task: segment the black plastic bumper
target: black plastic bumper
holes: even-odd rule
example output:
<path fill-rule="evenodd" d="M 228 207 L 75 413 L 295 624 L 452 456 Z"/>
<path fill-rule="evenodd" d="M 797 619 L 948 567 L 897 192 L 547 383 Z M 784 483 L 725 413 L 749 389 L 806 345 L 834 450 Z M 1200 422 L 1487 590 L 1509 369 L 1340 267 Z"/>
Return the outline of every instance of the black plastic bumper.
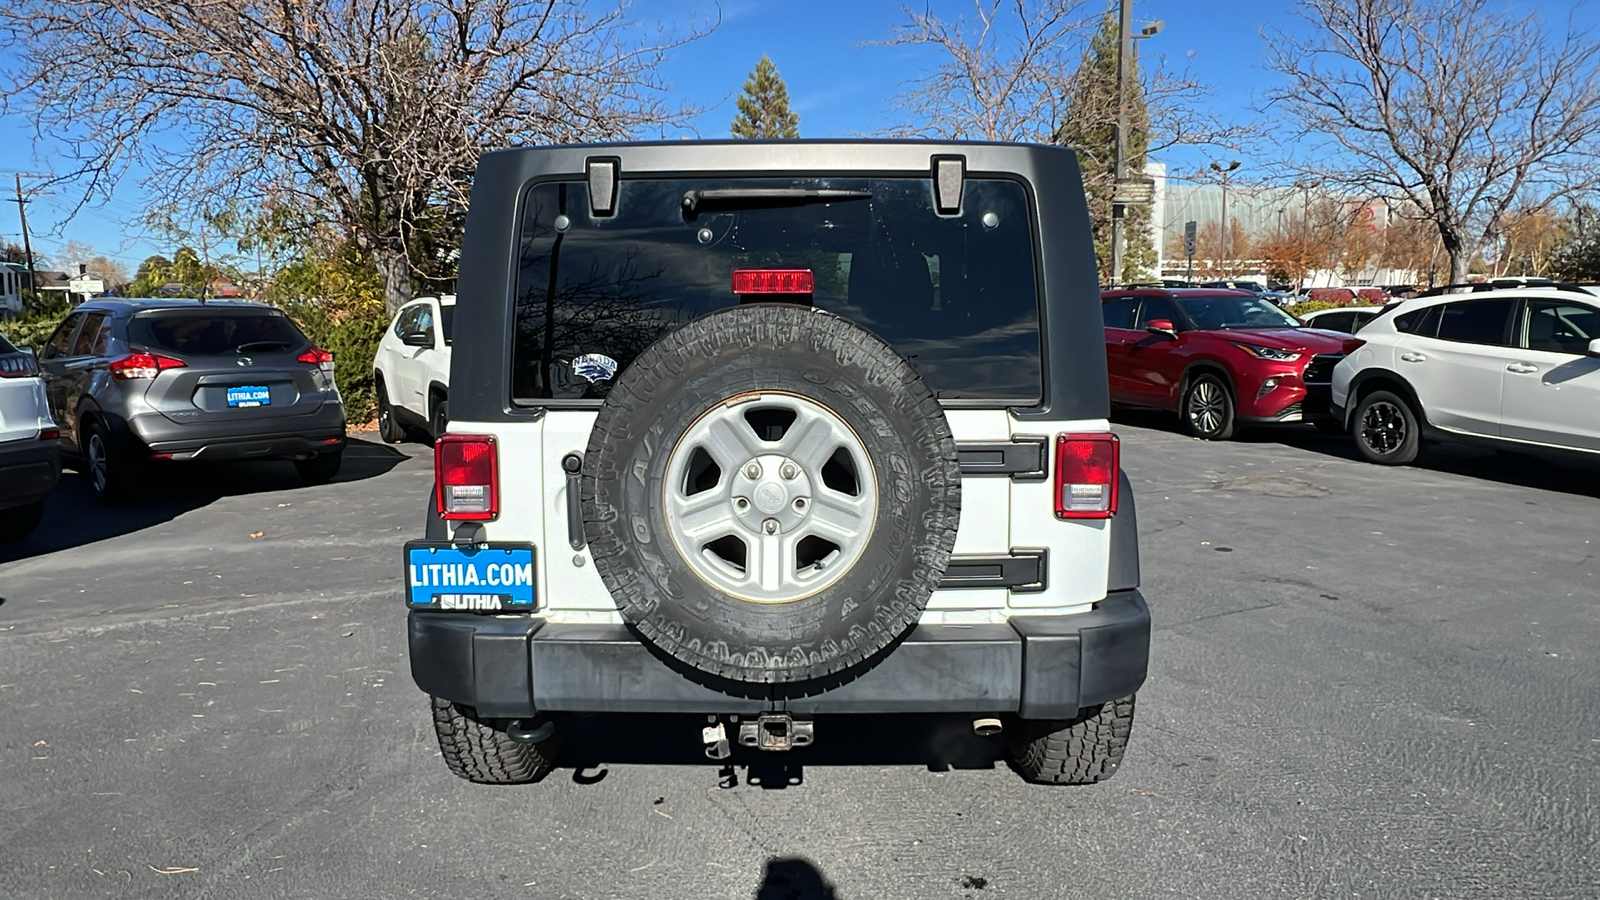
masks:
<path fill-rule="evenodd" d="M 211 461 L 279 457 L 305 457 L 342 448 L 345 440 L 345 421 L 342 405 L 327 403 L 312 414 L 266 418 L 250 423 L 233 423 L 226 426 L 208 425 L 179 425 L 159 415 L 140 416 L 131 421 L 130 430 L 141 452 L 168 455 L 170 459 Z"/>
<path fill-rule="evenodd" d="M 1014 616 L 1004 625 L 920 625 L 876 666 L 849 682 L 805 696 L 737 696 L 688 678 L 657 657 L 624 625 L 551 625 L 529 616 L 488 616 L 416 610 L 408 615 L 412 677 L 422 691 L 472 707 L 489 718 L 524 718 L 538 711 L 749 714 L 778 709 L 801 714 L 843 713 L 1014 712 L 1026 718 L 1064 719 L 1083 708 L 1134 693 L 1146 678 L 1151 622 L 1148 607 L 1137 589 L 1112 593 L 1091 612 L 1069 616 Z"/>
<path fill-rule="evenodd" d="M 7 509 L 32 503 L 48 495 L 57 484 L 61 471 L 61 455 L 59 442 L 55 440 L 43 441 L 32 440 L 12 442 L 0 446 L 0 509 Z"/>

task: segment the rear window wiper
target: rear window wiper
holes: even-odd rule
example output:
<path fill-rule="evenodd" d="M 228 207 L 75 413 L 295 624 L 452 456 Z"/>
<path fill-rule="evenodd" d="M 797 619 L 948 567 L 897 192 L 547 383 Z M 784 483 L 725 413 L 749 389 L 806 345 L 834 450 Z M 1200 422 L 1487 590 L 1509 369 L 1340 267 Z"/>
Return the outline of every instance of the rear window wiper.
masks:
<path fill-rule="evenodd" d="M 681 202 L 685 214 L 692 215 L 705 208 L 733 208 L 782 207 L 865 199 L 873 197 L 868 190 L 790 188 L 719 188 L 686 191 Z"/>
<path fill-rule="evenodd" d="M 235 353 L 245 353 L 253 350 L 274 349 L 287 349 L 290 342 L 278 340 L 262 340 L 260 341 L 249 342 L 238 345 L 235 349 Z"/>

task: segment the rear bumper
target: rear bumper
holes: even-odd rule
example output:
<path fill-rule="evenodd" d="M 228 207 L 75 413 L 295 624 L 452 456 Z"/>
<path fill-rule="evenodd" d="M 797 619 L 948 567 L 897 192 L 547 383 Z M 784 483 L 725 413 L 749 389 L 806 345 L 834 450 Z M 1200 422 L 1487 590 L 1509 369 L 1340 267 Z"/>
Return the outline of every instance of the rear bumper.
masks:
<path fill-rule="evenodd" d="M 874 667 L 853 680 L 832 687 L 807 686 L 808 696 L 784 696 L 781 685 L 747 695 L 726 692 L 684 675 L 651 652 L 627 627 L 619 625 L 552 625 L 531 616 L 485 616 L 417 610 L 409 613 L 409 643 L 413 680 L 423 691 L 476 709 L 485 718 L 525 718 L 539 711 L 654 713 L 751 714 L 777 709 L 799 714 L 856 713 L 1014 713 L 1033 719 L 1066 719 L 1082 708 L 1134 693 L 1146 679 L 1151 621 L 1148 607 L 1138 590 L 1114 591 L 1092 611 L 1072 616 L 1013 616 L 1006 625 L 919 626 Z"/>
<path fill-rule="evenodd" d="M 345 440 L 344 408 L 338 404 L 324 404 L 317 412 L 302 416 L 283 417 L 224 426 L 179 424 L 159 415 L 137 416 L 129 422 L 129 430 L 146 452 L 177 460 L 204 460 L 208 461 L 268 457 L 304 457 L 342 448 Z"/>
<path fill-rule="evenodd" d="M 23 506 L 44 498 L 54 489 L 60 478 L 61 456 L 59 441 L 28 440 L 0 444 L 0 510 Z"/>

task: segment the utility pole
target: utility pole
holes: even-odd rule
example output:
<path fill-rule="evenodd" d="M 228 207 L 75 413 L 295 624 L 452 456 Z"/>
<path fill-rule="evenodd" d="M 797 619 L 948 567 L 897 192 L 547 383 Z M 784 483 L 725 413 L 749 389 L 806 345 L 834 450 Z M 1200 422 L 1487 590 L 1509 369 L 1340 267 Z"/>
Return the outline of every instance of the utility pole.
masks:
<path fill-rule="evenodd" d="M 22 234 L 29 276 L 29 285 L 36 303 L 40 296 L 36 276 L 34 257 L 31 250 L 31 242 L 25 214 L 26 203 L 30 201 L 24 199 L 21 183 L 22 173 L 14 173 L 16 188 L 16 202 L 18 206 Z"/>

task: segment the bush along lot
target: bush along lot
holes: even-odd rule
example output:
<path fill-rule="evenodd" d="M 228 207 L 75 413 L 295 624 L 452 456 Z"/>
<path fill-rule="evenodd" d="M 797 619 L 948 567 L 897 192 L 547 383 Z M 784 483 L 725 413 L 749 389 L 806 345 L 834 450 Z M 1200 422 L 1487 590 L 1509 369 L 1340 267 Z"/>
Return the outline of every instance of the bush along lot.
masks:
<path fill-rule="evenodd" d="M 333 354 L 336 382 L 345 406 L 347 421 L 353 425 L 369 422 L 376 416 L 372 361 L 387 324 L 380 311 L 346 312 L 342 315 L 325 307 L 306 302 L 292 302 L 285 305 L 286 311 L 314 343 Z"/>

